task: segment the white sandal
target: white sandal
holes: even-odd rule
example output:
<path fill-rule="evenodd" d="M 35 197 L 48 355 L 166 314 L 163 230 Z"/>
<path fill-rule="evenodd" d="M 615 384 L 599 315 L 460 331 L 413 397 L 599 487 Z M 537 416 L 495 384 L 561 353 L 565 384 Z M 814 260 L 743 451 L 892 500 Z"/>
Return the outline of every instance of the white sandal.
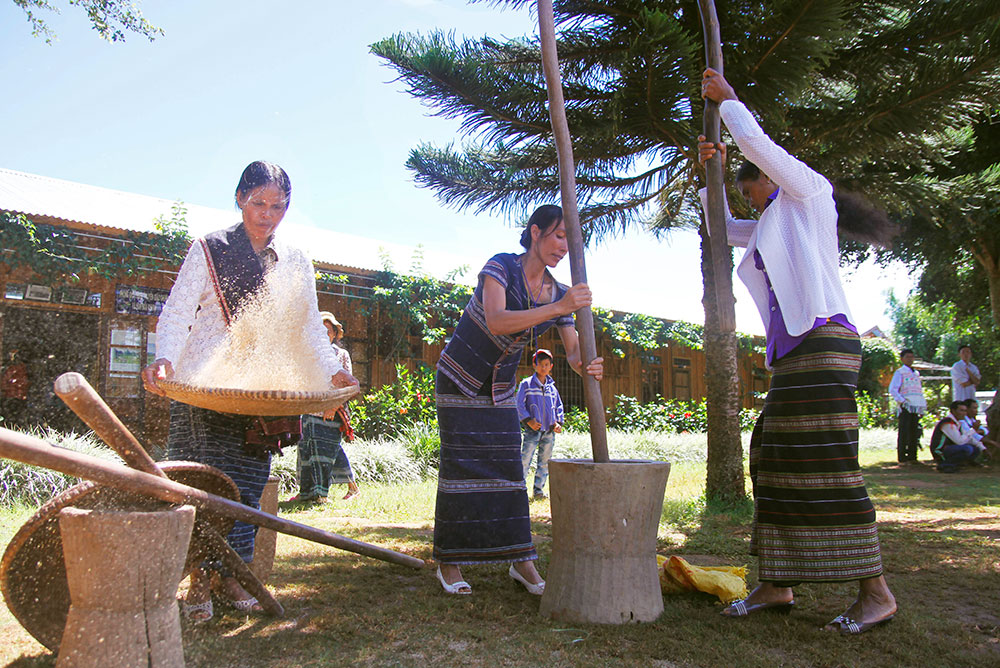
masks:
<path fill-rule="evenodd" d="M 526 590 L 531 594 L 539 596 L 543 595 L 545 587 L 545 580 L 538 583 L 531 583 L 519 573 L 513 565 L 511 565 L 509 571 L 510 577 L 523 585 Z"/>
<path fill-rule="evenodd" d="M 201 624 L 210 621 L 214 615 L 213 602 L 211 598 L 201 603 L 195 604 L 189 604 L 185 601 L 180 601 L 180 612 L 183 617 L 195 624 Z"/>
<path fill-rule="evenodd" d="M 442 574 L 439 565 L 436 571 L 437 578 L 441 584 L 446 593 L 456 595 L 471 595 L 472 589 L 470 585 L 463 580 L 450 584 L 446 582 Z"/>

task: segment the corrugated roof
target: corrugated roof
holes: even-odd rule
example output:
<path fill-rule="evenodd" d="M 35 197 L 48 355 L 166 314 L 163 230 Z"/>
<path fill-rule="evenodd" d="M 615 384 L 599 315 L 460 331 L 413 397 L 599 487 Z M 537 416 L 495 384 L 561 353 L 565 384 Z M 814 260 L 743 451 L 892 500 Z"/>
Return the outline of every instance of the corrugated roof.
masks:
<path fill-rule="evenodd" d="M 46 216 L 66 221 L 106 228 L 147 232 L 154 231 L 153 221 L 160 216 L 169 218 L 174 201 L 0 168 L 0 209 L 29 215 Z M 296 221 L 299 215 L 293 206 L 282 223 L 280 234 L 285 242 L 307 250 L 314 259 L 350 269 L 375 270 L 382 268 L 381 251 L 387 252 L 397 267 L 409 267 L 415 247 L 391 243 L 316 227 Z M 215 230 L 230 226 L 240 219 L 236 210 L 222 210 L 184 202 L 189 235 L 196 238 Z M 460 258 L 441 253 L 424 251 L 426 271 L 441 277 L 448 271 L 464 263 Z"/>

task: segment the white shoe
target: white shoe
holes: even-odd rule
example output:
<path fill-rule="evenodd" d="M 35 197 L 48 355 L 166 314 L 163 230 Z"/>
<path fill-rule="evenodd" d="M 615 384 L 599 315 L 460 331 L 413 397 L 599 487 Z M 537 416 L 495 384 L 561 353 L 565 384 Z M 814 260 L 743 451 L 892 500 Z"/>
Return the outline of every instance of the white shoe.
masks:
<path fill-rule="evenodd" d="M 471 595 L 472 591 L 471 586 L 463 580 L 450 584 L 446 582 L 442 574 L 439 565 L 436 571 L 436 575 L 446 593 L 456 595 Z"/>
<path fill-rule="evenodd" d="M 539 596 L 543 595 L 545 587 L 545 582 L 533 583 L 526 580 L 516 569 L 512 564 L 509 570 L 510 577 L 523 585 L 526 590 L 531 594 Z"/>

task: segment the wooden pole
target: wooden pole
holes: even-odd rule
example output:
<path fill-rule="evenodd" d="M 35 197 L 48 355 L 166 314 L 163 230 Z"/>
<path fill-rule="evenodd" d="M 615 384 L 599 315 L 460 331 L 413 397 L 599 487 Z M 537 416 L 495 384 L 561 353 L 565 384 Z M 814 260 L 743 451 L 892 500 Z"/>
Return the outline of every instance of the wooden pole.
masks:
<path fill-rule="evenodd" d="M 706 222 L 710 236 L 710 247 L 716 300 L 717 316 L 720 328 L 724 332 L 735 332 L 735 316 L 730 259 L 731 254 L 727 239 L 724 188 L 724 169 L 721 156 L 718 152 L 706 164 L 706 171 L 708 207 L 706 213 Z M 699 9 L 704 35 L 707 66 L 722 74 L 723 68 L 720 28 L 714 0 L 699 0 Z M 704 117 L 704 133 L 709 143 L 718 144 L 721 140 L 721 122 L 718 103 L 706 98 Z"/>
<path fill-rule="evenodd" d="M 584 246 L 578 210 L 572 142 L 567 121 L 557 53 L 552 0 L 538 0 L 537 6 L 542 53 L 542 64 L 548 93 L 549 113 L 557 151 L 562 207 L 570 259 L 572 284 L 587 282 L 584 254 Z M 583 384 L 590 425 L 593 459 L 597 463 L 609 462 L 605 413 L 599 382 L 584 371 L 587 365 L 597 357 L 596 338 L 592 311 L 588 305 L 575 312 L 580 341 L 580 352 L 583 363 Z"/>
<path fill-rule="evenodd" d="M 142 494 L 171 503 L 190 504 L 238 520 L 315 542 L 389 562 L 420 569 L 426 565 L 421 559 L 280 518 L 228 499 L 170 480 L 66 449 L 54 447 L 39 439 L 0 427 L 0 457 L 50 469 L 126 491 Z"/>
<path fill-rule="evenodd" d="M 54 383 L 54 391 L 94 433 L 120 455 L 129 467 L 164 479 L 168 479 L 137 439 L 119 419 L 82 374 L 74 372 L 68 372 L 59 376 Z M 267 613 L 280 618 L 285 612 L 281 605 L 219 533 L 207 523 L 196 518 L 193 537 L 196 546 L 207 557 L 220 559 L 244 589 L 256 598 Z"/>

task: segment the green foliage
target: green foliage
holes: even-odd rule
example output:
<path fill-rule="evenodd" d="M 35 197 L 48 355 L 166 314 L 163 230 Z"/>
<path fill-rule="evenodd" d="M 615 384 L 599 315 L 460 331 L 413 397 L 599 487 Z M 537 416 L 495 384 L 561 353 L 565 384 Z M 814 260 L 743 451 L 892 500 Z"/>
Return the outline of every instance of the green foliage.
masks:
<path fill-rule="evenodd" d="M 145 36 L 152 42 L 156 37 L 164 34 L 163 30 L 149 23 L 144 17 L 136 2 L 120 0 L 67 0 L 67 5 L 79 7 L 85 11 L 92 26 L 102 39 L 111 42 L 125 41 L 125 31 L 133 32 Z M 32 28 L 32 36 L 43 37 L 48 44 L 56 37 L 44 20 L 35 15 L 35 11 L 41 10 L 59 13 L 59 8 L 49 0 L 13 0 L 14 4 L 23 10 Z"/>
<path fill-rule="evenodd" d="M 422 268 L 422 250 L 419 246 L 413 257 L 409 275 L 396 273 L 387 255 L 383 254 L 383 268 L 376 276 L 376 284 L 370 305 L 362 308 L 366 316 L 372 317 L 377 313 L 378 327 L 369 334 L 377 354 L 387 360 L 413 357 L 409 350 L 409 336 L 420 336 L 423 341 L 429 344 L 440 342 L 454 329 L 472 293 L 472 288 L 454 282 L 467 268 L 462 267 L 450 272 L 446 281 L 440 281 L 425 273 Z"/>
<path fill-rule="evenodd" d="M 439 463 L 441 442 L 437 421 L 435 418 L 433 421 L 419 422 L 406 426 L 397 434 L 396 439 L 406 447 L 412 458 L 428 468 L 437 468 Z"/>
<path fill-rule="evenodd" d="M 889 299 L 889 313 L 894 323 L 893 336 L 900 348 L 912 348 L 919 359 L 949 366 L 958 361 L 958 347 L 962 344 L 969 344 L 974 352 L 974 361 L 982 373 L 981 389 L 995 388 L 1000 380 L 1000 329 L 995 326 L 984 299 L 965 300 L 961 306 L 951 299 L 962 299 L 961 292 L 956 291 L 953 296 L 929 304 L 925 291 L 921 290 L 909 296 L 905 302 L 901 302 L 892 294 Z M 964 292 L 969 295 L 977 295 L 973 286 Z M 969 301 L 974 302 L 970 308 Z"/>
<path fill-rule="evenodd" d="M 362 399 L 350 405 L 352 424 L 357 435 L 364 439 L 397 438 L 402 433 L 418 424 L 436 424 L 436 415 L 434 385 L 434 368 L 422 364 L 415 372 L 401 365 L 396 365 L 397 381 L 365 394 Z"/>
<path fill-rule="evenodd" d="M 178 266 L 183 260 L 191 241 L 187 234 L 186 209 L 181 202 L 175 202 L 169 218 L 161 216 L 153 221 L 155 233 L 127 231 L 122 239 L 108 241 L 100 249 L 85 248 L 94 245 L 80 240 L 78 235 L 64 227 L 33 222 L 21 214 L 0 212 L 0 246 L 12 252 L 4 258 L 11 269 L 25 265 L 41 277 L 53 281 L 77 282 L 88 273 L 110 278 L 134 275 L 138 272 Z"/>
<path fill-rule="evenodd" d="M 882 338 L 861 338 L 862 357 L 857 388 L 859 393 L 867 393 L 873 396 L 884 395 L 885 389 L 881 381 L 882 376 L 898 367 L 900 363 L 897 351 L 892 343 Z"/>
<path fill-rule="evenodd" d="M 615 404 L 607 413 L 607 427 L 627 432 L 703 433 L 707 431 L 707 410 L 705 401 L 687 401 L 658 397 L 652 402 L 642 403 L 636 398 L 619 394 L 615 399 Z M 565 429 L 569 432 L 589 432 L 589 420 L 585 410 L 577 407 L 571 407 L 566 413 Z M 742 409 L 740 415 L 740 429 L 744 431 L 752 429 L 760 412 L 753 409 Z"/>
<path fill-rule="evenodd" d="M 79 479 L 44 468 L 29 465 L 6 459 L 0 459 L 0 506 L 27 505 L 36 506 L 48 501 L 51 497 L 77 483 Z M 37 429 L 15 430 L 42 439 L 54 446 L 64 448 L 121 464 L 120 458 L 91 433 L 81 435 L 71 432 L 66 434 L 49 429 L 41 430 Z"/>
<path fill-rule="evenodd" d="M 870 394 L 860 390 L 856 395 L 859 424 L 861 429 L 876 429 L 893 428 L 898 424 L 894 406 L 889 397 L 883 393 Z"/>

